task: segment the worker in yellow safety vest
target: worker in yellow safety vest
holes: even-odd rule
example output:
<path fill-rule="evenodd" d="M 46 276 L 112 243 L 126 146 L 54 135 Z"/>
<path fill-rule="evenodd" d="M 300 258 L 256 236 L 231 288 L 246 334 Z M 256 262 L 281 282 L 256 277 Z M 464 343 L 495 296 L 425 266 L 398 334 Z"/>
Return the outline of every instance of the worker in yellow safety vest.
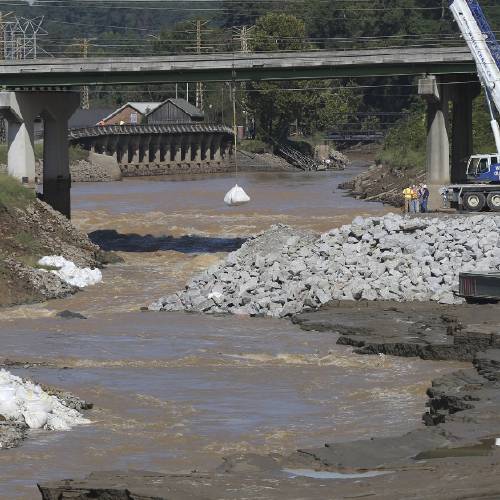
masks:
<path fill-rule="evenodd" d="M 411 209 L 411 203 L 413 196 L 413 191 L 411 187 L 408 187 L 403 190 L 404 202 L 404 209 L 405 213 L 409 213 Z"/>

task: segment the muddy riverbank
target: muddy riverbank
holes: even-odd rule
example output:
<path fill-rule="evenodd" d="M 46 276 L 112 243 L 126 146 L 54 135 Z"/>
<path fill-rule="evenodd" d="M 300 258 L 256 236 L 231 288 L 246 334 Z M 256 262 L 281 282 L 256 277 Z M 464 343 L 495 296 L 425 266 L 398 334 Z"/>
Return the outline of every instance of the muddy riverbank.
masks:
<path fill-rule="evenodd" d="M 62 256 L 82 267 L 100 267 L 107 259 L 104 252 L 91 242 L 85 233 L 78 230 L 64 217 L 46 204 L 38 200 L 26 189 L 5 176 L 0 177 L 0 308 L 23 303 L 38 302 L 53 298 L 59 298 L 76 292 L 78 290 L 45 269 L 39 262 L 42 257 L 53 255 Z"/>

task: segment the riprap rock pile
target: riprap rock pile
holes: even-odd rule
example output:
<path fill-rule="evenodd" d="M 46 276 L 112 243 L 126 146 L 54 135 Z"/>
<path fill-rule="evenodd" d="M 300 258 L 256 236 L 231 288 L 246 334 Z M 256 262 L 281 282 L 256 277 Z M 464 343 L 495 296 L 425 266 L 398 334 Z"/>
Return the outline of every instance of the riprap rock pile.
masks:
<path fill-rule="evenodd" d="M 462 302 L 454 294 L 458 287 L 458 272 L 496 270 L 500 268 L 499 219 L 492 215 L 433 217 L 406 217 L 399 215 L 390 214 L 377 218 L 356 218 L 352 223 L 319 236 L 279 225 L 249 240 L 238 250 L 188 283 L 185 290 L 161 299 L 150 306 L 151 310 L 175 311 L 180 310 L 210 313 L 227 313 L 284 317 L 303 311 L 315 309 L 332 300 L 358 300 L 433 301 L 450 304 Z"/>

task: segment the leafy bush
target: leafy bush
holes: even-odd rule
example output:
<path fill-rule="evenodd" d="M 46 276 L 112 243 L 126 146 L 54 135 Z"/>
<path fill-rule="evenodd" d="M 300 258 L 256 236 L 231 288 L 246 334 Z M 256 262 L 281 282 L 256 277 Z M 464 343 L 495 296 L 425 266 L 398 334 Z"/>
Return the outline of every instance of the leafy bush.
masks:
<path fill-rule="evenodd" d="M 289 146 L 294 149 L 307 156 L 313 157 L 314 155 L 314 148 L 312 144 L 306 140 L 292 140 L 288 142 Z"/>
<path fill-rule="evenodd" d="M 423 103 L 417 103 L 410 111 L 410 115 L 398 121 L 394 127 L 390 130 L 385 139 L 383 148 L 377 157 L 377 161 L 394 167 L 407 168 L 424 168 L 426 160 L 426 118 L 425 107 Z"/>

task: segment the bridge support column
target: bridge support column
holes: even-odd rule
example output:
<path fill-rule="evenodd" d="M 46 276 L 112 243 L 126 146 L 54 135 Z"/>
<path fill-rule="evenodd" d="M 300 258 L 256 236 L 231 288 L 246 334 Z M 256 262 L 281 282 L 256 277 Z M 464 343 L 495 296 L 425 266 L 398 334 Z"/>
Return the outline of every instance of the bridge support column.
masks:
<path fill-rule="evenodd" d="M 211 158 L 210 157 L 210 150 L 211 144 L 213 140 L 213 135 L 211 134 L 203 134 L 201 142 L 201 160 L 205 162 L 209 162 Z"/>
<path fill-rule="evenodd" d="M 155 136 L 151 136 L 149 144 L 148 159 L 149 163 L 155 165 L 159 165 L 160 161 L 160 137 L 157 135 L 153 135 Z"/>
<path fill-rule="evenodd" d="M 439 195 L 439 188 L 443 185 L 451 182 L 450 169 L 449 119 L 449 94 L 447 86 L 442 84 L 440 80 L 434 76 L 429 76 L 419 80 L 419 95 L 423 96 L 427 102 L 427 181 L 429 189 L 431 193 L 430 204 L 431 209 L 439 208 L 441 205 L 441 199 Z"/>
<path fill-rule="evenodd" d="M 129 136 L 128 153 L 128 164 L 140 164 L 140 136 Z"/>
<path fill-rule="evenodd" d="M 182 136 L 181 143 L 181 161 L 189 163 L 191 160 L 191 137 L 189 134 L 185 134 L 187 135 Z"/>
<path fill-rule="evenodd" d="M 196 164 L 201 164 L 202 160 L 201 151 L 201 141 L 200 134 L 196 134 L 196 135 L 191 136 L 191 155 L 190 160 Z"/>
<path fill-rule="evenodd" d="M 0 92 L 0 116 L 7 121 L 8 133 L 8 173 L 22 182 L 26 184 L 35 184 L 35 179 L 34 126 L 34 120 L 39 113 L 39 108 L 31 93 L 11 92 Z"/>
<path fill-rule="evenodd" d="M 222 138 L 220 135 L 216 135 L 215 137 L 214 135 L 212 142 L 210 146 L 210 160 L 212 160 L 216 162 L 221 162 L 222 160 L 221 149 Z"/>
<path fill-rule="evenodd" d="M 69 218 L 71 210 L 70 205 L 70 190 L 71 182 L 69 168 L 68 137 L 68 122 L 69 118 L 79 106 L 79 94 L 70 92 L 41 92 L 0 92 L 0 113 L 8 122 L 8 170 L 9 174 L 28 184 L 35 184 L 34 119 L 40 115 L 45 121 L 44 130 L 43 192 L 42 197 L 46 202 Z"/>
<path fill-rule="evenodd" d="M 464 82 L 451 86 L 453 104 L 452 127 L 452 137 L 451 182 L 458 183 L 466 181 L 466 171 L 468 160 L 473 152 L 473 127 L 472 123 L 473 107 L 473 99 L 479 95 L 481 91 L 479 82 L 470 83 L 472 78 L 468 75 L 463 75 L 461 79 Z M 456 80 L 461 78 L 458 75 Z"/>
<path fill-rule="evenodd" d="M 69 165 L 68 120 L 80 105 L 79 93 L 51 93 L 50 98 L 46 97 L 41 102 L 43 109 L 42 116 L 45 120 L 44 131 L 43 191 L 43 199 L 55 209 L 67 217 L 71 217 L 71 200 L 70 196 L 71 180 Z"/>
<path fill-rule="evenodd" d="M 182 140 L 181 136 L 176 136 L 172 139 L 171 148 L 171 159 L 174 163 L 178 164 L 182 162 Z"/>
<path fill-rule="evenodd" d="M 140 137 L 139 148 L 139 163 L 149 163 L 149 148 L 151 140 L 151 136 L 149 135 L 145 135 Z"/>

